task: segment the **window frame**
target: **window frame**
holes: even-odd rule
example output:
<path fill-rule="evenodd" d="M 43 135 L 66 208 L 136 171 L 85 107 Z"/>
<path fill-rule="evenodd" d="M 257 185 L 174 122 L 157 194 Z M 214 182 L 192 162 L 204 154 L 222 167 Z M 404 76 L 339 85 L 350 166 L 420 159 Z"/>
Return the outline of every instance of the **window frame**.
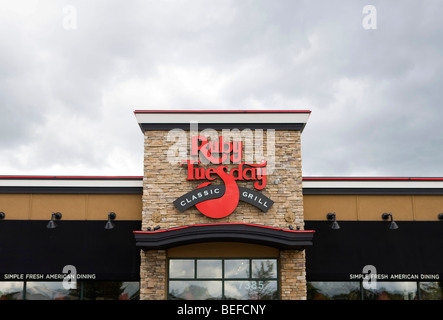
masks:
<path fill-rule="evenodd" d="M 167 259 L 167 286 L 166 290 L 167 300 L 171 300 L 170 295 L 170 281 L 221 281 L 222 285 L 221 300 L 226 300 L 225 293 L 225 281 L 276 281 L 277 296 L 280 300 L 280 279 L 279 275 L 280 267 L 280 262 L 278 258 L 274 257 L 176 257 L 171 257 Z M 221 260 L 221 266 L 222 268 L 221 277 L 217 278 L 197 278 L 197 260 Z M 170 264 L 171 260 L 194 260 L 194 278 L 170 278 Z M 253 265 L 252 260 L 274 260 L 276 267 L 275 273 L 275 277 L 269 278 L 256 278 L 252 276 L 252 271 Z M 225 261 L 229 261 L 236 260 L 247 260 L 249 264 L 248 269 L 249 277 L 233 278 L 227 278 L 225 275 Z"/>

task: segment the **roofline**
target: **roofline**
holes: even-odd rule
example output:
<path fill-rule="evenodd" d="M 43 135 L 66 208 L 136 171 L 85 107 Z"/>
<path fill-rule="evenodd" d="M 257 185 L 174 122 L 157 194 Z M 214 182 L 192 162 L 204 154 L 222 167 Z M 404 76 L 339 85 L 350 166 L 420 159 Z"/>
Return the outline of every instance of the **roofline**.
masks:
<path fill-rule="evenodd" d="M 308 176 L 303 178 L 304 181 L 353 181 L 357 180 L 368 181 L 396 180 L 401 181 L 420 181 L 422 180 L 427 181 L 432 180 L 439 181 L 443 181 L 443 177 L 362 177 L 347 177 L 339 176 L 341 177 L 327 176 Z M 74 176 L 66 175 L 0 175 L 0 179 L 98 179 L 96 180 L 104 179 L 108 180 L 125 179 L 131 179 L 138 180 L 143 179 L 143 176 L 111 176 L 101 175 L 103 176 L 95 175 L 72 175 Z"/>
<path fill-rule="evenodd" d="M 396 181 L 400 182 L 417 181 L 443 181 L 443 177 L 304 177 L 301 179 L 305 182 L 342 182 L 365 181 L 371 182 Z M 143 180 L 143 176 L 85 176 L 45 175 L 0 175 L 0 180 Z"/>
<path fill-rule="evenodd" d="M 303 177 L 303 181 L 443 181 L 443 177 Z"/>
<path fill-rule="evenodd" d="M 0 194 L 19 194 L 42 193 L 50 194 L 85 193 L 93 194 L 98 193 L 107 194 L 111 193 L 118 194 L 143 194 L 143 176 L 49 176 L 35 175 L 31 176 L 21 175 L 2 175 L 0 179 Z M 302 188 L 304 195 L 443 195 L 443 177 L 303 177 Z"/>
<path fill-rule="evenodd" d="M 310 115 L 311 111 L 309 110 L 136 110 L 135 109 L 134 114 L 143 113 L 309 113 Z"/>
<path fill-rule="evenodd" d="M 79 175 L 81 176 L 58 175 L 0 175 L 0 180 L 18 179 L 45 180 L 91 180 L 142 180 L 144 176 L 87 176 Z M 342 177 L 344 176 L 338 177 L 327 176 L 319 177 L 310 177 L 302 177 L 303 181 L 443 181 L 443 177 Z"/>
<path fill-rule="evenodd" d="M 308 195 L 397 195 L 443 195 L 443 177 L 303 177 L 303 194 Z"/>
<path fill-rule="evenodd" d="M 237 129 L 241 130 L 246 129 L 255 129 L 294 130 L 302 132 L 310 116 L 311 111 L 307 110 L 135 110 L 134 114 L 142 132 L 149 131 L 170 130 L 174 129 L 191 130 L 197 130 L 212 129 L 216 130 L 231 129 Z"/>
<path fill-rule="evenodd" d="M 95 194 L 141 194 L 143 187 L 143 177 L 139 176 L 50 176 L 34 175 L 36 176 L 14 175 L 4 175 L 0 177 L 0 194 L 55 194 L 78 194 L 82 193 Z"/>
<path fill-rule="evenodd" d="M 0 180 L 24 180 L 28 179 L 33 180 L 142 180 L 144 176 L 67 176 L 37 175 L 0 175 Z"/>

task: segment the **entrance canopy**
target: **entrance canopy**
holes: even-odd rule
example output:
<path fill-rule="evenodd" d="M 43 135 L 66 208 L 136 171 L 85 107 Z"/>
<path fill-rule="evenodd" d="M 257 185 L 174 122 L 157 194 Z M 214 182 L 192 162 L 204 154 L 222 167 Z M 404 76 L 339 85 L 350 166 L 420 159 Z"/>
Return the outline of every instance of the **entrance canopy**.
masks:
<path fill-rule="evenodd" d="M 291 230 L 259 225 L 240 223 L 215 223 L 213 224 L 201 224 L 185 226 L 155 231 L 134 231 L 136 246 L 144 250 L 150 250 L 167 249 L 173 247 L 202 242 L 237 242 L 259 244 L 284 249 L 292 249 L 299 250 L 312 245 L 314 231 Z"/>

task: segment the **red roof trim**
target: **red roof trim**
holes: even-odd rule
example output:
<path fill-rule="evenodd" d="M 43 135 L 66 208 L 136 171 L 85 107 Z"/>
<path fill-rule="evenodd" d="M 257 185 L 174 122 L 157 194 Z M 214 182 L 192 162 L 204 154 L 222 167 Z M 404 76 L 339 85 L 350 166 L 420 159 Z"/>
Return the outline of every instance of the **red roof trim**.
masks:
<path fill-rule="evenodd" d="M 443 181 L 443 177 L 303 177 L 303 181 Z"/>
<path fill-rule="evenodd" d="M 144 178 L 141 176 L 50 176 L 28 175 L 30 176 L 22 175 L 1 175 L 0 179 L 38 179 L 36 180 L 43 179 L 49 179 L 72 180 L 141 180 Z"/>
<path fill-rule="evenodd" d="M 309 110 L 135 110 L 134 112 L 135 114 L 140 113 L 311 113 L 311 111 Z"/>
<path fill-rule="evenodd" d="M 370 181 L 443 181 L 443 177 L 303 177 L 303 181 Z M 63 176 L 41 175 L 0 175 L 0 179 L 55 179 L 78 180 L 94 180 L 92 179 L 101 180 L 142 180 L 144 176 Z"/>
<path fill-rule="evenodd" d="M 225 225 L 244 225 L 258 227 L 271 229 L 275 230 L 279 230 L 287 232 L 304 233 L 313 233 L 316 231 L 310 230 L 292 230 L 280 228 L 261 225 L 252 224 L 244 223 L 210 223 L 208 224 L 199 224 L 183 226 L 160 230 L 154 231 L 133 231 L 134 234 L 143 233 L 151 233 L 166 232 L 171 231 L 188 228 L 203 226 Z"/>

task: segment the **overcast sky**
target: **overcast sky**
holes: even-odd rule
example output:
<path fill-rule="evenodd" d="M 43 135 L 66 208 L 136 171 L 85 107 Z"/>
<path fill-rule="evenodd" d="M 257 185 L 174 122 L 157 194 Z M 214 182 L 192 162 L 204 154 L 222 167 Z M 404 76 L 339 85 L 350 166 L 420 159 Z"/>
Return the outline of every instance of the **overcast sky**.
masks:
<path fill-rule="evenodd" d="M 143 175 L 143 136 L 132 111 L 142 109 L 268 109 L 307 109 L 313 111 L 302 135 L 303 176 L 443 176 L 443 1 L 434 0 L 418 1 L 277 1 L 265 0 L 207 1 L 155 0 L 126 1 L 96 0 L 92 1 L 2 0 L 0 7 L 0 175 Z M 362 11 L 369 3 L 376 11 Z"/>

